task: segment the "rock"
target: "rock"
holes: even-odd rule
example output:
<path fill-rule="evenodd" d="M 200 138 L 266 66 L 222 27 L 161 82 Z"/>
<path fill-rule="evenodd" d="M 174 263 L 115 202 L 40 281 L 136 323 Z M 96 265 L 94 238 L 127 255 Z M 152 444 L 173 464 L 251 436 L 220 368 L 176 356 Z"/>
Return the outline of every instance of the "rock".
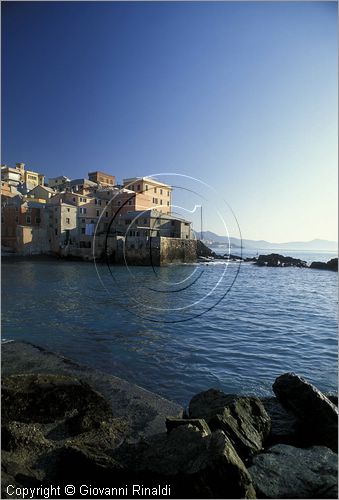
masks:
<path fill-rule="evenodd" d="M 209 435 L 211 432 L 205 420 L 201 419 L 177 418 L 179 417 L 167 417 L 166 420 L 166 426 L 168 434 L 171 431 L 181 425 L 187 425 L 189 424 L 193 426 L 198 428 L 202 433 L 205 436 Z"/>
<path fill-rule="evenodd" d="M 13 421 L 3 425 L 1 431 L 1 449 L 7 451 L 14 451 L 26 449 L 30 452 L 34 450 L 42 451 L 45 448 L 50 448 L 51 444 L 45 437 L 41 431 L 35 425 L 22 423 Z"/>
<path fill-rule="evenodd" d="M 268 439 L 268 443 L 271 445 L 279 443 L 290 444 L 298 447 L 300 443 L 298 432 L 298 422 L 295 416 L 291 412 L 287 411 L 275 397 L 267 397 L 265 398 L 260 398 L 271 420 L 271 430 Z"/>
<path fill-rule="evenodd" d="M 216 256 L 215 252 L 214 252 L 208 247 L 200 240 L 197 240 L 197 257 L 211 257 L 215 258 Z"/>
<path fill-rule="evenodd" d="M 255 263 L 255 264 L 259 266 L 278 267 L 307 267 L 307 262 L 300 259 L 293 258 L 288 256 L 286 257 L 282 255 L 273 253 L 268 255 L 259 255 Z"/>
<path fill-rule="evenodd" d="M 94 446 L 88 446 L 73 444 L 63 446 L 58 454 L 55 469 L 55 475 L 61 483 L 66 483 L 70 481 L 75 483 L 96 484 L 109 484 L 113 476 L 118 475 L 120 481 L 125 478 L 119 477 L 123 471 L 123 466 L 106 453 L 99 448 Z"/>
<path fill-rule="evenodd" d="M 54 375 L 31 374 L 27 375 L 13 375 L 2 379 L 2 421 L 14 420 L 25 423 L 50 423 L 60 419 L 68 418 L 69 432 L 74 435 L 96 428 L 104 421 L 112 417 L 112 412 L 109 405 L 103 397 L 95 391 L 87 384 L 73 377 L 62 375 Z"/>
<path fill-rule="evenodd" d="M 315 261 L 311 263 L 310 268 L 315 269 L 322 269 L 327 270 L 338 271 L 338 258 L 334 258 L 332 259 L 326 263 L 324 262 L 319 262 Z"/>
<path fill-rule="evenodd" d="M 255 498 L 255 492 L 252 485 L 250 476 L 227 436 L 219 430 L 206 436 L 198 429 L 189 424 L 177 427 L 168 434 L 158 434 L 141 443 L 137 447 L 123 446 L 117 450 L 118 456 L 118 462 L 125 462 L 125 466 L 134 472 L 139 481 L 143 484 L 171 484 L 171 497 L 178 498 Z"/>
<path fill-rule="evenodd" d="M 338 498 L 337 483 L 337 455 L 327 448 L 317 446 L 306 449 L 297 448 L 287 445 L 279 444 L 274 446 L 264 453 L 256 455 L 252 460 L 252 464 L 248 469 L 253 481 L 258 498 Z"/>
<path fill-rule="evenodd" d="M 338 448 L 338 408 L 323 394 L 315 387 L 304 379 L 292 373 L 287 373 L 277 378 L 273 385 L 273 390 L 276 395 L 285 408 L 293 412 L 300 422 L 299 431 L 302 437 L 305 441 L 305 445 L 322 445 L 327 446 L 336 452 Z"/>
<path fill-rule="evenodd" d="M 194 396 L 191 400 L 189 406 L 189 418 L 204 418 L 212 431 L 219 429 L 223 430 L 242 459 L 246 459 L 249 455 L 259 452 L 262 448 L 264 442 L 268 436 L 270 431 L 270 419 L 263 405 L 259 399 L 255 397 L 242 397 L 234 395 L 227 395 L 221 391 L 213 389 L 209 389 Z"/>

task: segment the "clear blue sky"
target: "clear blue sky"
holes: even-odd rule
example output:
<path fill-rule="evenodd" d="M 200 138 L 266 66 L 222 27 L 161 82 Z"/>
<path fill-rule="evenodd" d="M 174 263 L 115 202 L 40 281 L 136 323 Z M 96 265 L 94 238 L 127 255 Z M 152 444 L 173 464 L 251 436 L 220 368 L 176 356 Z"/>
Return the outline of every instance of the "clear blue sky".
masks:
<path fill-rule="evenodd" d="M 88 171 L 99 169 L 113 173 L 119 178 L 162 172 L 178 172 L 197 177 L 217 188 L 234 210 L 245 238 L 276 241 L 307 240 L 314 238 L 337 239 L 337 4 L 333 2 L 228 3 L 2 2 L 2 162 L 10 165 L 20 161 L 48 176 L 67 175 L 74 178 L 88 175 Z M 220 233 L 218 224 L 211 218 L 204 227 Z"/>

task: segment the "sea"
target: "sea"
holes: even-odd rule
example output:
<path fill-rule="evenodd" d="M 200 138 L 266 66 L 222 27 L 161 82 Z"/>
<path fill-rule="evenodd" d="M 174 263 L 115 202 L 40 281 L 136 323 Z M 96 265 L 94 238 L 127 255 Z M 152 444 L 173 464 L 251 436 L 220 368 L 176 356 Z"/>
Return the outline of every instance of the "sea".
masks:
<path fill-rule="evenodd" d="M 193 394 L 212 387 L 231 393 L 265 396 L 272 395 L 272 385 L 276 377 L 286 372 L 295 372 L 317 386 L 321 391 L 337 392 L 337 342 L 338 276 L 337 272 L 303 268 L 278 268 L 260 267 L 247 263 L 217 261 L 187 265 L 170 265 L 159 268 L 118 266 L 99 263 L 36 258 L 32 259 L 4 258 L 2 262 L 2 341 L 24 340 L 40 346 L 98 370 L 120 377 L 186 406 Z M 287 254 L 310 262 L 315 260 L 326 261 L 336 256 L 333 252 L 291 252 Z M 243 252 L 243 256 L 253 256 L 252 251 Z M 217 246 L 214 251 L 221 254 L 223 249 Z"/>

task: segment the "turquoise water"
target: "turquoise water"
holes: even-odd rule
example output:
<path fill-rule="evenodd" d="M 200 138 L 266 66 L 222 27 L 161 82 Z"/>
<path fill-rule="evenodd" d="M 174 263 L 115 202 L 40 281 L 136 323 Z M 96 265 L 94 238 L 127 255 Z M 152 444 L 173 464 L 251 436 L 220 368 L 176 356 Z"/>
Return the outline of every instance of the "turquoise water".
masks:
<path fill-rule="evenodd" d="M 287 371 L 293 371 L 303 376 L 323 390 L 337 390 L 337 272 L 292 268 L 278 269 L 257 267 L 250 264 L 231 264 L 226 268 L 224 264 L 170 266 L 158 269 L 113 267 L 110 271 L 106 265 L 95 266 L 90 263 L 43 260 L 4 260 L 2 266 L 3 299 L 2 304 L 2 340 L 26 340 L 96 368 L 124 378 L 171 399 L 185 404 L 194 393 L 210 387 L 220 388 L 228 392 L 269 394 L 275 377 Z M 322 260 L 332 258 L 333 254 L 326 254 Z M 311 261 L 318 257 L 309 255 Z"/>

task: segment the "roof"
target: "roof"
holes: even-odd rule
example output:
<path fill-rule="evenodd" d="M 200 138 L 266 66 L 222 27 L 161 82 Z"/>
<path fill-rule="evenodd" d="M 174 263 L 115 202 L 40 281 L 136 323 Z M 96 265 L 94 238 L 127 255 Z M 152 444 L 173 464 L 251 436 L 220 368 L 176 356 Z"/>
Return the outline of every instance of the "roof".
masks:
<path fill-rule="evenodd" d="M 30 189 L 29 193 L 37 189 L 38 188 L 40 188 L 46 190 L 46 191 L 54 194 L 55 192 L 55 190 L 46 186 L 38 185 L 39 186 L 35 186 L 31 191 Z"/>
<path fill-rule="evenodd" d="M 101 174 L 105 176 L 112 177 L 116 177 L 112 174 L 106 173 L 102 171 L 92 171 L 94 172 L 89 172 L 88 175 Z"/>
<path fill-rule="evenodd" d="M 169 189 L 172 190 L 172 187 L 166 183 L 157 181 L 149 177 L 135 177 L 131 178 L 123 179 L 123 183 L 125 184 L 129 184 L 140 181 L 143 181 L 156 184 L 160 186 L 164 186 Z"/>
<path fill-rule="evenodd" d="M 90 186 L 97 186 L 97 183 L 94 182 L 84 178 L 79 178 L 81 179 L 76 179 L 68 181 L 67 180 L 67 184 L 73 185 L 86 184 Z"/>

